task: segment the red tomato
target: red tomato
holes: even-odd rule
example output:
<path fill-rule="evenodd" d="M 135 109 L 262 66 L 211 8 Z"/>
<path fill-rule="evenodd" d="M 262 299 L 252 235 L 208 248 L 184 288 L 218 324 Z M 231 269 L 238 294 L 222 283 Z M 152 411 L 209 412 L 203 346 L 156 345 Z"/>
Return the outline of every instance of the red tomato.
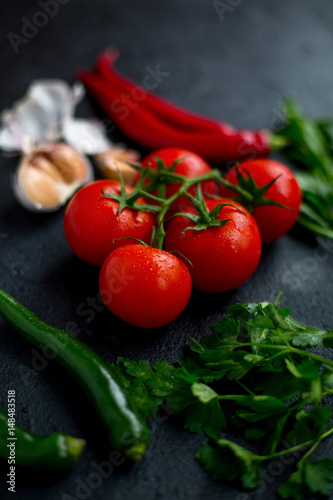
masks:
<path fill-rule="evenodd" d="M 153 170 L 157 170 L 157 163 L 153 158 L 158 157 L 163 160 L 167 168 L 170 168 L 176 160 L 183 158 L 185 159 L 178 163 L 174 172 L 177 174 L 182 175 L 188 178 L 193 178 L 208 173 L 212 170 L 206 161 L 191 151 L 175 148 L 164 148 L 151 153 L 143 159 L 142 164 L 143 168 L 149 166 Z M 216 190 L 216 183 L 212 179 L 201 183 L 202 190 L 204 194 L 215 194 Z M 183 196 L 171 205 L 171 209 L 183 210 L 192 203 L 187 198 Z M 178 183 L 167 184 L 166 192 L 166 196 L 169 197 L 176 193 L 181 186 L 182 185 Z M 189 189 L 189 193 L 195 196 L 196 189 L 195 185 Z M 136 180 L 137 181 L 140 176 L 138 176 Z"/>
<path fill-rule="evenodd" d="M 255 270 L 259 262 L 261 254 L 261 241 L 258 227 L 252 216 L 239 204 L 230 200 L 208 200 L 206 204 L 209 211 L 222 202 L 232 205 L 223 207 L 217 219 L 233 219 L 226 223 L 224 227 L 209 227 L 200 231 L 188 230 L 181 236 L 186 227 L 193 227 L 195 224 L 184 216 L 177 216 L 172 219 L 166 231 L 165 247 L 167 251 L 177 250 L 189 260 L 193 267 L 188 264 L 192 279 L 193 287 L 198 290 L 209 292 L 221 292 L 233 289 L 245 282 Z M 189 213 L 196 213 L 195 208 L 189 209 Z"/>
<path fill-rule="evenodd" d="M 103 196 L 101 189 L 106 193 L 113 193 L 120 194 L 121 185 L 119 181 L 107 180 L 101 180 L 90 183 L 79 190 L 70 201 L 65 211 L 64 228 L 67 240 L 74 253 L 83 260 L 94 265 L 101 265 L 112 250 L 122 245 L 133 244 L 133 240 L 112 241 L 117 238 L 138 238 L 149 244 L 155 222 L 153 214 L 126 208 L 118 215 L 119 203 L 115 200 Z M 127 187 L 127 193 L 131 192 L 131 188 Z"/>
<path fill-rule="evenodd" d="M 110 311 L 120 318 L 133 325 L 144 328 L 154 328 L 162 326 L 174 320 L 185 308 L 189 300 L 191 292 L 191 279 L 189 271 L 182 261 L 173 255 L 161 250 L 141 245 L 127 245 L 118 248 L 109 255 L 101 268 L 99 283 L 101 297 Z"/>
<path fill-rule="evenodd" d="M 280 176 L 267 191 L 264 196 L 272 200 L 282 204 L 290 208 L 291 210 L 275 206 L 258 206 L 254 207 L 252 214 L 258 224 L 262 240 L 265 243 L 272 242 L 282 236 L 289 231 L 294 224 L 299 214 L 301 199 L 301 193 L 296 178 L 290 169 L 281 163 L 268 159 L 259 159 L 251 161 L 244 162 L 239 165 L 239 170 L 247 179 L 250 173 L 258 187 L 262 187 L 280 175 Z M 236 168 L 234 166 L 224 177 L 233 184 L 238 184 Z M 219 191 L 219 195 L 226 198 L 236 196 L 233 191 L 220 185 Z"/>

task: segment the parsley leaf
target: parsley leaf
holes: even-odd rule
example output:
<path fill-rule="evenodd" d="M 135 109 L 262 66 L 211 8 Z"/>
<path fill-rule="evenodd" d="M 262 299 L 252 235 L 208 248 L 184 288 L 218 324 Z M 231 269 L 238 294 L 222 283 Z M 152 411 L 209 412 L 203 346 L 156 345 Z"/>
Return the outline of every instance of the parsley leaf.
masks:
<path fill-rule="evenodd" d="M 328 425 L 331 413 L 331 409 L 327 407 L 313 407 L 308 413 L 300 412 L 296 415 L 296 418 L 292 428 L 286 437 L 286 441 L 290 443 L 297 444 L 303 443 L 312 440 L 316 440 L 320 434 L 324 432 Z"/>
<path fill-rule="evenodd" d="M 333 459 L 328 458 L 320 460 L 311 462 L 306 460 L 304 463 L 304 481 L 308 490 L 312 493 L 316 494 L 318 493 L 325 496 L 329 496 L 332 492 L 333 480 Z"/>
<path fill-rule="evenodd" d="M 303 500 L 306 493 L 303 481 L 302 469 L 298 468 L 296 472 L 294 472 L 290 478 L 279 488 L 278 492 L 279 496 L 283 499 Z"/>
<path fill-rule="evenodd" d="M 209 386 L 199 382 L 195 377 L 187 372 L 183 368 L 183 373 L 179 373 L 179 378 L 186 384 L 187 382 L 187 390 L 190 391 L 192 398 L 187 395 L 187 406 L 183 408 L 185 417 L 186 417 L 185 428 L 192 432 L 199 432 L 202 428 L 208 435 L 212 436 L 219 435 L 222 429 L 225 429 L 226 425 L 225 417 L 219 402 L 219 395 Z M 168 402 L 171 407 L 172 408 L 175 403 L 174 397 L 169 396 Z"/>
<path fill-rule="evenodd" d="M 258 440 L 265 437 L 265 444 L 263 449 L 263 453 L 274 453 L 281 440 L 281 436 L 288 418 L 292 411 L 280 400 L 272 396 L 263 395 L 261 396 L 250 396 L 238 399 L 236 403 L 249 409 L 246 410 L 242 409 L 235 412 L 238 418 L 249 423 L 244 432 L 244 438 L 251 440 Z M 253 426 L 249 424 L 254 424 Z"/>
<path fill-rule="evenodd" d="M 148 382 L 153 376 L 154 372 L 149 361 L 140 361 L 139 363 L 119 357 L 117 361 L 117 365 L 113 365 L 113 367 L 121 378 L 126 390 L 135 402 L 142 417 L 151 419 L 155 417 L 158 408 L 163 402 L 164 398 L 153 393 L 149 388 Z"/>
<path fill-rule="evenodd" d="M 184 360 L 179 361 L 180 366 L 181 366 L 189 372 L 199 380 L 201 380 L 206 383 L 208 383 L 222 379 L 225 375 L 225 370 L 218 367 L 211 366 L 207 367 L 199 363 L 195 359 L 188 357 Z"/>
<path fill-rule="evenodd" d="M 316 461 L 311 461 L 304 460 L 299 462 L 297 471 L 290 477 L 288 481 L 281 486 L 278 491 L 281 498 L 288 499 L 303 500 L 306 496 L 315 495 L 330 496 L 333 486 L 333 459 L 326 458 Z"/>
<path fill-rule="evenodd" d="M 254 454 L 234 442 L 223 439 L 219 439 L 216 441 L 209 441 L 203 444 L 196 456 L 205 469 L 210 472 L 213 478 L 220 481 L 241 481 L 242 486 L 246 489 L 252 489 L 257 487 L 260 482 L 260 469 L 261 457 Z"/>
<path fill-rule="evenodd" d="M 210 436 L 219 436 L 222 429 L 226 427 L 225 417 L 220 405 L 218 399 L 214 399 L 207 403 L 197 403 L 190 406 L 185 410 L 186 421 L 184 427 L 191 432 L 198 432 L 202 429 L 205 430 L 206 434 Z"/>

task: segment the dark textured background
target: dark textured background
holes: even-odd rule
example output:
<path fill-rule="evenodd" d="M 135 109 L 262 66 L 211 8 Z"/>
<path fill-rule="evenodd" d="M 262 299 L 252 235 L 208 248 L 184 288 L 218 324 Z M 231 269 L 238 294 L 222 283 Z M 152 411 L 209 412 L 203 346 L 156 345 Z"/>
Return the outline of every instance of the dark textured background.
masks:
<path fill-rule="evenodd" d="M 21 34 L 24 16 L 31 20 L 39 9 L 38 2 L 2 0 L 0 8 L 1 29 L 0 48 L 1 79 L 0 110 L 8 106 L 22 95 L 33 78 L 58 77 L 71 81 L 77 67 L 91 66 L 97 53 L 110 44 L 117 45 L 121 51 L 118 68 L 140 83 L 146 73 L 146 65 L 155 68 L 157 64 L 170 75 L 158 87 L 157 92 L 193 110 L 225 120 L 237 126 L 272 128 L 277 122 L 279 106 L 284 95 L 294 95 L 311 115 L 332 114 L 333 101 L 332 66 L 333 32 L 333 5 L 328 1 L 292 0 L 285 2 L 266 0 L 226 0 L 221 3 L 228 7 L 223 20 L 214 6 L 217 2 L 194 0 L 70 1 L 60 7 L 57 15 L 15 54 L 7 37 L 8 32 Z M 210 325 L 220 318 L 230 304 L 238 301 L 273 300 L 280 289 L 284 291 L 282 303 L 292 309 L 295 317 L 309 324 L 332 328 L 333 244 L 321 248 L 316 240 L 298 228 L 275 244 L 266 248 L 258 270 L 246 284 L 233 292 L 213 296 L 194 293 L 187 310 L 171 325 L 151 333 L 129 327 L 104 310 L 87 324 L 88 315 L 78 314 L 77 308 L 96 296 L 98 271 L 75 258 L 66 244 L 62 228 L 63 210 L 51 215 L 33 215 L 20 208 L 13 195 L 10 182 L 17 160 L 0 158 L 0 287 L 12 294 L 46 321 L 63 328 L 74 321 L 81 330 L 80 338 L 110 362 L 120 355 L 133 358 L 174 360 L 181 356 L 188 334 L 197 337 L 210 331 Z M 161 418 L 154 423 L 152 445 L 144 461 L 131 468 L 117 470 L 99 487 L 82 497 L 75 494 L 78 480 L 85 481 L 94 470 L 93 462 L 99 463 L 106 458 L 105 437 L 93 412 L 88 409 L 85 398 L 71 379 L 53 364 L 23 378 L 22 374 L 36 362 L 36 354 L 0 319 L 0 405 L 4 405 L 8 388 L 17 390 L 17 421 L 38 434 L 47 434 L 57 430 L 88 439 L 88 447 L 76 467 L 66 475 L 53 478 L 19 472 L 15 498 L 19 500 L 81 498 L 120 500 L 190 499 L 194 500 L 271 498 L 290 470 L 286 468 L 276 477 L 269 471 L 262 493 L 242 493 L 228 486 L 214 483 L 194 459 L 194 453 L 203 439 L 203 435 L 190 435 L 170 419 Z M 14 497 L 6 491 L 5 478 L 8 466 L 1 463 L 0 498 Z M 87 102 L 79 107 L 81 116 L 93 113 L 93 107 Z M 331 453 L 332 442 L 323 443 L 323 454 Z"/>

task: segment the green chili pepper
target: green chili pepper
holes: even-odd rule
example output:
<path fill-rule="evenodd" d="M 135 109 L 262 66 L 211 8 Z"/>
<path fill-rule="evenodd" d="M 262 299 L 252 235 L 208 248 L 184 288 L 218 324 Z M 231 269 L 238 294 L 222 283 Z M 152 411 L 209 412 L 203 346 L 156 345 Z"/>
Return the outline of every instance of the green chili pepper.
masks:
<path fill-rule="evenodd" d="M 101 419 L 106 426 L 110 442 L 115 450 L 122 451 L 131 460 L 138 461 L 142 458 L 150 442 L 150 432 L 145 422 L 139 415 L 134 402 L 127 394 L 115 370 L 90 348 L 80 341 L 66 332 L 55 328 L 43 322 L 21 304 L 4 291 L 0 290 L 0 313 L 13 328 L 24 338 L 39 348 L 46 347 L 55 351 L 58 362 L 78 381 L 97 411 Z"/>
<path fill-rule="evenodd" d="M 15 429 L 13 433 L 13 437 L 9 437 L 8 414 L 0 407 L 0 457 L 16 465 L 33 468 L 54 469 L 60 470 L 72 467 L 82 452 L 86 444 L 84 440 L 75 438 L 61 433 L 55 433 L 46 437 L 38 436 L 24 429 L 15 422 Z"/>

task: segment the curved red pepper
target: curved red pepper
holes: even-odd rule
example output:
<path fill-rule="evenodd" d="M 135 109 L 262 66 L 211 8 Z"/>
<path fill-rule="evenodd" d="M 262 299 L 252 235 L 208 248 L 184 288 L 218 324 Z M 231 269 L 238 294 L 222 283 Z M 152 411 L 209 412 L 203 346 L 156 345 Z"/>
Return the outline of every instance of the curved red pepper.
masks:
<path fill-rule="evenodd" d="M 161 124 L 158 118 L 148 110 L 139 110 L 128 105 L 127 101 L 127 97 L 124 93 L 120 93 L 111 86 L 106 88 L 103 80 L 100 76 L 93 73 L 86 72 L 82 72 L 79 77 L 84 83 L 87 88 L 107 114 L 111 114 L 114 122 L 118 127 L 138 142 L 149 149 L 149 143 L 142 143 L 143 138 L 147 137 L 149 141 L 155 141 L 154 137 L 157 129 L 161 130 L 163 126 L 164 136 L 157 138 L 157 142 L 165 141 L 166 146 L 171 139 L 177 141 L 181 138 L 188 142 L 188 133 L 180 130 L 176 130 L 165 123 Z M 201 130 L 196 130 L 191 133 L 192 139 L 212 142 L 211 138 Z M 140 141 L 136 138 L 141 137 Z M 153 135 L 150 131 L 154 131 Z"/>
<path fill-rule="evenodd" d="M 97 58 L 97 72 L 81 72 L 79 77 L 84 83 L 87 89 L 118 127 L 130 138 L 150 150 L 166 147 L 179 147 L 191 150 L 202 156 L 212 163 L 217 163 L 240 160 L 269 155 L 269 134 L 265 131 L 237 130 L 226 124 L 200 117 L 174 107 L 156 96 L 150 92 L 145 91 L 144 100 L 130 100 L 133 91 L 141 88 L 115 72 L 111 67 L 117 56 L 117 52 L 108 52 Z"/>
<path fill-rule="evenodd" d="M 111 48 L 99 55 L 96 61 L 96 70 L 101 75 L 113 86 L 118 87 L 119 91 L 131 94 L 141 92 L 142 94 L 142 105 L 148 108 L 161 118 L 169 123 L 178 127 L 182 126 L 190 130 L 200 129 L 202 133 L 206 129 L 212 132 L 216 132 L 220 134 L 220 126 L 223 124 L 208 118 L 204 117 L 177 106 L 167 100 L 160 97 L 152 92 L 148 91 L 144 86 L 137 84 L 119 73 L 114 69 L 114 64 L 118 57 L 119 53 L 117 49 Z"/>

